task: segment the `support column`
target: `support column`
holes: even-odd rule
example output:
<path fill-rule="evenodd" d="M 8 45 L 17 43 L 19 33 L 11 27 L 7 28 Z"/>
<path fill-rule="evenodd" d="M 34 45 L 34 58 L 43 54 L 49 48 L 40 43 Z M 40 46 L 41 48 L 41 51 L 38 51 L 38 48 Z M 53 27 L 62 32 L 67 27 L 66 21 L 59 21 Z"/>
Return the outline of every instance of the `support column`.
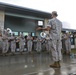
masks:
<path fill-rule="evenodd" d="M 3 31 L 4 27 L 4 23 L 5 15 L 3 11 L 0 11 L 0 27 Z"/>
<path fill-rule="evenodd" d="M 46 28 L 48 23 L 48 19 L 45 19 L 44 22 L 44 27 Z M 45 31 L 46 34 L 50 33 L 48 32 L 50 31 Z"/>

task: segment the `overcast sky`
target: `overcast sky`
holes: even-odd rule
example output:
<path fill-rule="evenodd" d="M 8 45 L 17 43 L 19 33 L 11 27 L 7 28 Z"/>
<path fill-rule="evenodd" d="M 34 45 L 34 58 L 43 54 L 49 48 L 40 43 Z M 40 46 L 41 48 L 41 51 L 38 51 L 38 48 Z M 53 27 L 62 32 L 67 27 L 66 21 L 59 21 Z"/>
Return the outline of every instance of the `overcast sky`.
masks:
<path fill-rule="evenodd" d="M 57 11 L 59 16 L 58 15 L 58 19 L 60 19 L 63 23 L 64 21 L 65 26 L 64 24 L 64 28 L 66 25 L 66 28 L 76 29 L 76 17 L 75 19 L 76 15 L 76 8 L 75 10 L 76 6 L 76 0 L 0 0 L 0 2 L 4 2 L 17 5 L 25 7 L 32 8 L 38 10 L 45 11 L 46 12 L 50 12 L 51 13 L 53 11 Z"/>

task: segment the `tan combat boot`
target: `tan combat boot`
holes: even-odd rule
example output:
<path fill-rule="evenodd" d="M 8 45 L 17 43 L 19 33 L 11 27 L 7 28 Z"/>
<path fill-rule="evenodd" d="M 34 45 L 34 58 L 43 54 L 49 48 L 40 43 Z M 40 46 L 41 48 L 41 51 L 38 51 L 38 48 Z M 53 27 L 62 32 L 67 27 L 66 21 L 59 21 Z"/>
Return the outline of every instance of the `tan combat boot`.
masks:
<path fill-rule="evenodd" d="M 59 60 L 58 63 L 59 67 L 61 67 L 60 62 Z"/>
<path fill-rule="evenodd" d="M 60 62 L 58 61 L 56 62 L 53 63 L 55 64 L 50 65 L 50 67 L 55 68 L 60 68 Z"/>

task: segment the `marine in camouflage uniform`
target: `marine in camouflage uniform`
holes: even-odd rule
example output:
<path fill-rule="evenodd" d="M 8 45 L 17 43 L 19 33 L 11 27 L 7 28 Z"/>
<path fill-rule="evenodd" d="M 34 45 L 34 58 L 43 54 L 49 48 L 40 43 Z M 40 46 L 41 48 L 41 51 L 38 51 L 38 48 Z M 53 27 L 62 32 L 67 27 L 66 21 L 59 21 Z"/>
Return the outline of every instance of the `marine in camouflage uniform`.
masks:
<path fill-rule="evenodd" d="M 24 47 L 25 39 L 22 33 L 21 33 L 19 37 L 19 46 L 20 52 L 22 55 L 23 50 L 24 52 Z"/>
<path fill-rule="evenodd" d="M 46 38 L 45 42 L 46 46 L 46 49 L 47 53 L 50 53 L 51 49 L 51 43 L 49 34 L 47 34 L 45 40 Z"/>
<path fill-rule="evenodd" d="M 27 37 L 27 48 L 29 53 L 32 51 L 32 47 L 33 43 L 32 41 L 33 39 L 30 33 L 29 33 Z"/>
<path fill-rule="evenodd" d="M 62 54 L 66 54 L 66 50 L 65 41 L 65 37 L 66 35 L 64 31 L 62 34 L 62 50 L 65 52 Z"/>
<path fill-rule="evenodd" d="M 2 52 L 4 56 L 5 56 L 7 52 L 9 49 L 8 37 L 8 33 L 7 30 L 4 30 L 2 37 L 3 46 L 2 47 Z"/>
<path fill-rule="evenodd" d="M 69 33 L 66 33 L 65 38 L 65 44 L 66 50 L 66 54 L 69 54 L 70 56 L 71 50 L 71 46 L 70 35 Z"/>
<path fill-rule="evenodd" d="M 41 52 L 42 48 L 42 43 L 41 45 L 42 40 L 39 38 L 37 38 L 36 50 L 37 52 Z"/>
<path fill-rule="evenodd" d="M 49 31 L 51 44 L 51 50 L 52 56 L 54 63 L 49 66 L 51 67 L 60 68 L 60 60 L 62 59 L 61 48 L 62 48 L 61 45 L 61 35 L 62 25 L 61 21 L 56 18 L 58 16 L 56 11 L 53 11 L 52 14 L 52 19 L 50 20 L 49 21 L 47 28 L 42 28 L 40 27 L 36 29 L 39 30 L 45 30 Z"/>
<path fill-rule="evenodd" d="M 52 45 L 51 46 L 52 57 L 54 62 L 55 63 L 49 66 L 51 67 L 60 67 L 60 62 L 62 58 L 61 49 L 62 48 L 61 43 L 61 35 L 62 25 L 61 21 L 56 18 L 57 17 L 57 13 L 55 11 L 53 12 L 52 13 L 53 20 L 52 18 L 49 22 L 49 24 L 51 27 L 50 33 Z"/>
<path fill-rule="evenodd" d="M 14 34 L 15 33 L 11 34 L 10 41 L 10 46 L 12 54 L 15 54 L 16 46 L 16 39 Z"/>

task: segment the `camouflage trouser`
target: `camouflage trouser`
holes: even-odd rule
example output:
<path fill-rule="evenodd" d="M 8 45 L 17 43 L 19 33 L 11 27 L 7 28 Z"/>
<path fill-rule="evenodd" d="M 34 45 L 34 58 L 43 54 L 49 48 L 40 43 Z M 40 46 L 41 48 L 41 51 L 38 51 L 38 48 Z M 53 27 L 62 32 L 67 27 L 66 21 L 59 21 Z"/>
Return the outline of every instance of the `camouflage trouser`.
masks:
<path fill-rule="evenodd" d="M 62 59 L 61 48 L 62 48 L 61 45 L 61 40 L 58 40 L 55 39 L 51 40 L 51 47 L 52 57 L 54 61 L 58 61 Z"/>
<path fill-rule="evenodd" d="M 24 49 L 24 42 L 20 42 L 19 45 L 20 51 L 21 53 Z"/>
<path fill-rule="evenodd" d="M 3 53 L 7 53 L 7 52 L 9 49 L 9 45 L 8 40 L 3 40 L 2 52 Z"/>
<path fill-rule="evenodd" d="M 49 53 L 51 50 L 51 41 L 50 40 L 46 40 L 46 49 Z"/>
<path fill-rule="evenodd" d="M 40 52 L 42 48 L 41 47 L 41 42 L 37 42 L 36 51 L 39 52 Z"/>
<path fill-rule="evenodd" d="M 71 44 L 70 39 L 69 39 L 65 40 L 65 42 L 66 52 L 71 52 Z"/>
<path fill-rule="evenodd" d="M 30 39 L 27 43 L 28 52 L 32 51 L 32 41 Z"/>
<path fill-rule="evenodd" d="M 13 41 L 11 41 L 11 52 L 15 52 L 16 47 L 16 43 Z"/>

